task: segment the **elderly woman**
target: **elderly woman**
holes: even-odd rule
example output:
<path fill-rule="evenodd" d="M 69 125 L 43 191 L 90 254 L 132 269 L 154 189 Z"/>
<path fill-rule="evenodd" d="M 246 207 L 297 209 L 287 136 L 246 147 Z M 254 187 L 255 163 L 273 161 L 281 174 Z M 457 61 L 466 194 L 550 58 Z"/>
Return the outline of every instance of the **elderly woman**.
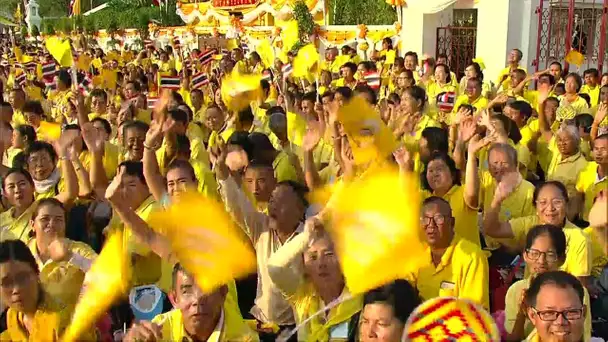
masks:
<path fill-rule="evenodd" d="M 474 62 L 465 68 L 465 75 L 460 81 L 458 91 L 458 95 L 462 95 L 466 94 L 468 80 L 474 78 L 478 79 L 482 85 L 481 86 L 481 96 L 487 99 L 491 96 L 492 85 L 486 81 L 484 83 L 484 77 L 483 72 L 481 67 L 478 63 Z"/>
<path fill-rule="evenodd" d="M 490 207 L 486 209 L 483 222 L 483 229 L 485 234 L 493 238 L 501 238 L 512 239 L 513 244 L 520 250 L 525 249 L 525 240 L 528 233 L 534 226 L 541 224 L 549 224 L 563 230 L 567 238 L 566 259 L 560 269 L 568 272 L 580 278 L 589 277 L 592 267 L 590 243 L 582 230 L 566 219 L 566 209 L 569 199 L 567 190 L 562 183 L 555 181 L 549 181 L 539 185 L 535 190 L 533 196 L 533 203 L 537 212 L 533 215 L 507 220 L 500 220 L 500 212 L 502 204 L 518 186 L 521 176 L 518 172 L 513 172 L 503 177 L 496 188 Z"/>
<path fill-rule="evenodd" d="M 308 320 L 298 332 L 298 341 L 327 341 L 334 338 L 347 340 L 354 340 L 356 334 L 358 314 L 362 307 L 362 298 L 357 296 L 352 297 L 345 285 L 345 280 L 335 253 L 333 244 L 329 237 L 322 229 L 318 228 L 319 223 L 314 220 L 308 220 L 305 225 L 304 231 L 286 243 L 269 258 L 268 265 L 268 271 L 273 282 L 289 301 L 294 310 L 297 324 L 301 324 Z M 303 273 L 291 267 L 292 261 L 302 257 L 304 255 L 304 269 Z M 325 306 L 338 303 L 326 313 Z"/>
<path fill-rule="evenodd" d="M 525 249 L 522 254 L 528 268 L 529 268 L 533 279 L 541 274 L 548 272 L 558 271 L 560 266 L 566 261 L 566 237 L 563 231 L 551 225 L 538 225 L 531 229 L 527 235 Z M 529 288 L 531 279 L 527 278 L 516 282 L 510 286 L 506 296 L 505 321 L 505 328 L 509 334 L 507 340 L 522 340 L 533 331 L 533 326 L 526 316 L 525 303 L 523 302 L 525 290 Z M 591 333 L 591 324 L 590 301 L 589 295 L 585 289 L 584 305 L 586 305 L 585 328 L 585 341 L 589 340 Z"/>
<path fill-rule="evenodd" d="M 39 280 L 39 270 L 36 260 L 24 242 L 17 240 L 0 241 L 0 296 L 5 299 L 8 306 L 6 318 L 7 330 L 0 334 L 0 341 L 58 341 L 61 337 L 71 318 L 71 309 L 57 302 L 56 298 L 46 292 L 44 287 Z M 80 339 L 90 341 L 96 340 L 95 330 L 89 330 Z"/>

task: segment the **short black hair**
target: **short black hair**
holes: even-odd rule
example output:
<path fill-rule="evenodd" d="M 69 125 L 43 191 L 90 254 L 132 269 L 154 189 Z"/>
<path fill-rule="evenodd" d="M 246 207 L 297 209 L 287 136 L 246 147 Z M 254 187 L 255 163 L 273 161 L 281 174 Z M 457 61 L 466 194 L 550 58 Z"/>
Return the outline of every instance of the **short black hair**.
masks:
<path fill-rule="evenodd" d="M 417 65 L 418 61 L 418 57 L 417 53 L 412 51 L 408 51 L 404 56 L 405 57 L 413 57 L 415 60 Z"/>
<path fill-rule="evenodd" d="M 254 132 L 249 134 L 249 139 L 255 151 L 274 151 L 275 149 L 271 142 L 270 141 L 267 135 L 259 132 Z"/>
<path fill-rule="evenodd" d="M 322 95 L 321 96 L 322 99 L 328 97 L 326 98 L 330 98 L 330 101 L 333 101 L 334 99 L 334 92 L 329 90 L 328 90 Z"/>
<path fill-rule="evenodd" d="M 354 95 L 363 94 L 367 94 L 371 99 L 371 104 L 376 106 L 377 102 L 377 96 L 375 91 L 369 86 L 365 84 L 360 84 L 355 87 L 354 91 Z"/>
<path fill-rule="evenodd" d="M 447 153 L 443 152 L 436 152 L 438 153 L 433 153 L 427 163 L 424 164 L 424 169 L 420 176 L 423 189 L 433 192 L 433 190 L 430 185 L 427 179 L 426 175 L 428 171 L 428 167 L 431 162 L 437 160 L 442 160 L 448 167 L 452 176 L 454 185 L 461 185 L 461 174 L 456 165 L 454 161 Z"/>
<path fill-rule="evenodd" d="M 127 122 L 123 124 L 122 130 L 123 134 L 123 137 L 126 136 L 126 132 L 129 130 L 134 129 L 140 130 L 140 131 L 145 133 L 149 130 L 149 125 L 144 122 L 137 120 L 133 120 Z"/>
<path fill-rule="evenodd" d="M 189 156 L 190 156 L 191 152 L 191 146 L 189 138 L 184 134 L 177 134 L 176 137 L 176 149 L 178 153 L 185 154 Z"/>
<path fill-rule="evenodd" d="M 50 156 L 54 164 L 57 162 L 58 156 L 55 150 L 52 145 L 46 142 L 37 140 L 38 141 L 33 141 L 28 147 L 25 152 L 26 156 L 26 159 L 29 160 L 30 156 L 34 153 L 42 151 L 46 151 Z"/>
<path fill-rule="evenodd" d="M 242 110 L 238 112 L 238 119 L 240 123 L 245 123 L 249 124 L 253 123 L 254 119 L 254 115 L 250 105 L 248 106 Z"/>
<path fill-rule="evenodd" d="M 112 128 L 110 123 L 105 119 L 101 117 L 97 117 L 90 121 L 93 123 L 98 122 L 100 122 L 101 123 L 103 127 L 105 132 L 110 135 L 112 132 Z"/>
<path fill-rule="evenodd" d="M 421 101 L 421 106 L 420 111 L 422 111 L 426 106 L 427 97 L 426 96 L 426 92 L 422 87 L 414 85 L 412 87 L 405 89 L 405 93 L 409 94 L 411 96 L 417 101 Z"/>
<path fill-rule="evenodd" d="M 187 124 L 189 120 L 187 112 L 181 109 L 177 108 L 173 108 L 168 111 L 168 115 L 176 122 L 179 122 L 185 125 Z"/>
<path fill-rule="evenodd" d="M 91 98 L 96 97 L 102 97 L 106 103 L 107 101 L 107 93 L 102 89 L 96 88 L 91 91 L 90 96 Z"/>
<path fill-rule="evenodd" d="M 564 261 L 566 257 L 566 247 L 567 243 L 565 234 L 562 229 L 556 226 L 548 224 L 542 225 L 536 225 L 527 233 L 526 238 L 526 250 L 531 248 L 536 238 L 542 235 L 548 235 L 551 239 L 556 254 L 559 260 Z"/>
<path fill-rule="evenodd" d="M 380 303 L 388 305 L 392 308 L 394 316 L 403 324 L 405 324 L 411 314 L 422 301 L 417 292 L 414 286 L 404 279 L 397 279 L 387 284 L 368 291 L 364 296 L 363 301 L 363 307 L 369 304 Z"/>
<path fill-rule="evenodd" d="M 1 242 L 0 243 L 0 264 L 5 263 L 12 261 L 16 261 L 23 262 L 30 265 L 34 271 L 38 276 L 39 272 L 39 269 L 35 259 L 32 253 L 28 247 L 23 241 L 19 240 L 6 240 Z"/>
<path fill-rule="evenodd" d="M 304 207 L 306 209 L 309 205 L 309 201 L 308 203 L 307 196 L 309 191 L 308 187 L 305 186 L 297 182 L 290 180 L 286 180 L 278 183 L 277 182 L 277 187 L 280 186 L 287 186 L 291 187 L 293 191 L 294 191 Z"/>
<path fill-rule="evenodd" d="M 125 174 L 131 176 L 135 176 L 140 179 L 140 180 L 143 184 L 147 184 L 144 176 L 143 167 L 143 163 L 140 161 L 130 161 L 126 160 L 119 164 L 118 169 L 119 169 L 124 166 L 125 170 Z"/>
<path fill-rule="evenodd" d="M 34 186 L 34 181 L 31 175 L 26 169 L 22 168 L 18 168 L 12 167 L 14 168 L 10 168 L 2 178 L 2 187 L 4 190 L 6 179 L 12 174 L 13 174 L 17 173 L 23 175 L 29 183 L 33 186 Z"/>
<path fill-rule="evenodd" d="M 449 66 L 445 64 L 440 63 L 440 64 L 435 65 L 435 71 L 438 67 L 442 67 L 446 73 L 447 74 L 446 83 L 450 83 L 451 81 L 451 75 Z"/>
<path fill-rule="evenodd" d="M 187 161 L 179 159 L 175 159 L 177 160 L 172 161 L 167 168 L 166 174 L 173 170 L 180 169 L 186 171 L 191 177 L 192 181 L 197 181 L 197 179 L 195 171 L 192 165 Z"/>
<path fill-rule="evenodd" d="M 439 152 L 448 153 L 449 149 L 449 140 L 448 133 L 444 129 L 436 127 L 427 127 L 421 132 L 421 137 L 426 139 L 428 148 L 431 153 Z"/>
<path fill-rule="evenodd" d="M 317 96 L 315 92 L 308 92 L 304 94 L 302 98 L 302 101 L 308 101 L 314 104 L 316 101 Z"/>
<path fill-rule="evenodd" d="M 249 138 L 249 133 L 242 131 L 234 131 L 231 135 L 226 142 L 227 145 L 236 145 L 240 147 L 244 150 L 248 157 L 248 159 L 252 159 L 253 155 L 253 150 L 254 148 L 253 144 Z"/>
<path fill-rule="evenodd" d="M 579 93 L 578 96 L 584 99 L 589 107 L 591 107 L 591 97 L 586 93 Z"/>
<path fill-rule="evenodd" d="M 353 74 L 356 73 L 357 69 L 357 65 L 356 64 L 351 62 L 348 62 L 343 65 L 342 64 L 342 68 L 349 68 Z"/>
<path fill-rule="evenodd" d="M 585 76 L 589 74 L 596 78 L 600 77 L 599 76 L 599 72 L 598 69 L 594 68 L 589 68 L 583 72 L 583 76 Z"/>
<path fill-rule="evenodd" d="M 577 85 L 576 90 L 577 93 L 580 92 L 581 87 L 583 82 L 581 77 L 578 73 L 570 72 L 565 78 L 566 81 L 569 78 L 573 78 L 575 81 Z"/>
<path fill-rule="evenodd" d="M 543 285 L 550 284 L 563 289 L 572 288 L 576 293 L 580 301 L 581 306 L 584 302 L 584 289 L 579 280 L 575 276 L 563 271 L 551 271 L 540 274 L 531 281 L 530 285 L 525 294 L 526 305 L 529 307 L 535 307 L 536 305 L 537 297 Z"/>
<path fill-rule="evenodd" d="M 533 204 L 536 208 L 536 203 L 540 192 L 543 188 L 549 186 L 553 186 L 557 188 L 560 192 L 564 198 L 567 203 L 569 200 L 568 193 L 567 189 L 564 184 L 558 181 L 551 180 L 553 181 L 548 181 L 538 184 L 535 188 L 533 195 Z"/>
<path fill-rule="evenodd" d="M 57 77 L 61 83 L 62 83 L 68 87 L 68 88 L 71 87 L 72 83 L 72 79 L 70 73 L 65 69 L 60 69 L 57 74 Z"/>
<path fill-rule="evenodd" d="M 180 272 L 184 273 L 188 273 L 179 262 L 175 264 L 172 271 L 172 286 L 175 291 L 176 282 L 178 273 Z"/>
<path fill-rule="evenodd" d="M 20 125 L 15 128 L 15 130 L 21 135 L 27 138 L 28 145 L 34 141 L 36 141 L 37 137 L 36 131 L 35 130 L 32 126 L 28 125 Z"/>
<path fill-rule="evenodd" d="M 580 114 L 575 116 L 574 121 L 575 121 L 575 125 L 579 128 L 583 128 L 586 133 L 590 133 L 592 124 L 593 124 L 594 118 L 593 116 L 587 113 L 582 113 Z"/>
<path fill-rule="evenodd" d="M 134 90 L 138 92 L 141 92 L 141 85 L 139 81 L 134 80 L 132 81 L 127 81 L 125 85 L 125 86 L 129 84 L 133 84 Z"/>
<path fill-rule="evenodd" d="M 349 100 L 352 98 L 353 94 L 353 92 L 351 88 L 347 87 L 338 87 L 335 91 L 335 93 L 339 93 L 345 100 Z"/>
<path fill-rule="evenodd" d="M 26 113 L 31 113 L 42 116 L 46 115 L 41 104 L 40 101 L 26 101 L 23 107 L 23 112 Z"/>

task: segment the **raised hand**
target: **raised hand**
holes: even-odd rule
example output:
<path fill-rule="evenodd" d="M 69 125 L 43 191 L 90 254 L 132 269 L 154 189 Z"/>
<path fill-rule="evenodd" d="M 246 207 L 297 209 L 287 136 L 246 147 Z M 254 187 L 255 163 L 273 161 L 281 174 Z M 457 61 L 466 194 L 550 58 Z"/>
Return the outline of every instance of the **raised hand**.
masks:
<path fill-rule="evenodd" d="M 102 136 L 99 132 L 93 125 L 93 124 L 89 122 L 81 125 L 81 133 L 84 141 L 89 150 L 93 152 L 99 152 L 99 153 L 103 151 L 105 146 L 105 142 Z"/>
<path fill-rule="evenodd" d="M 106 189 L 105 197 L 108 201 L 113 202 L 122 198 L 122 194 L 119 190 L 121 186 L 124 176 L 124 167 L 120 167 L 118 172 L 114 178 L 110 183 Z"/>
<path fill-rule="evenodd" d="M 408 168 L 412 160 L 410 152 L 403 145 L 396 150 L 392 153 L 396 161 L 400 168 L 400 169 L 407 168 Z"/>
<path fill-rule="evenodd" d="M 48 252 L 51 259 L 56 262 L 65 261 L 69 260 L 72 255 L 71 251 L 67 247 L 66 239 L 60 238 L 51 242 L 48 247 Z"/>
<path fill-rule="evenodd" d="M 463 107 L 459 109 L 453 122 L 453 124 L 455 124 L 457 125 L 463 122 L 469 117 L 473 114 L 472 113 L 470 109 L 465 107 Z"/>
<path fill-rule="evenodd" d="M 595 122 L 599 124 L 600 123 L 605 119 L 608 114 L 608 105 L 604 103 L 600 103 L 598 107 L 594 120 Z"/>
<path fill-rule="evenodd" d="M 473 157 L 479 151 L 484 147 L 491 143 L 491 139 L 487 138 L 488 137 L 481 138 L 479 134 L 474 134 L 470 140 L 468 145 L 468 149 L 469 157 Z"/>
<path fill-rule="evenodd" d="M 321 124 L 317 121 L 309 121 L 307 129 L 303 138 L 302 146 L 306 152 L 310 152 L 314 150 L 318 144 L 321 138 Z"/>
<path fill-rule="evenodd" d="M 126 335 L 123 339 L 123 341 L 128 342 L 154 342 L 162 340 L 162 330 L 160 326 L 156 324 L 146 321 L 140 321 L 134 324 L 128 331 Z"/>
<path fill-rule="evenodd" d="M 502 203 L 517 187 L 522 181 L 522 177 L 519 172 L 515 171 L 504 175 L 501 180 L 498 184 L 494 196 L 494 201 L 498 203 Z"/>
<path fill-rule="evenodd" d="M 471 118 L 466 118 L 465 120 L 461 122 L 458 130 L 459 140 L 466 142 L 467 142 L 476 134 L 477 126 L 476 122 Z"/>
<path fill-rule="evenodd" d="M 61 136 L 58 140 L 54 142 L 54 146 L 57 152 L 60 157 L 68 157 L 68 147 L 74 143 L 75 139 L 79 138 L 80 134 L 77 130 L 70 129 L 72 130 L 67 130 L 62 132 Z"/>

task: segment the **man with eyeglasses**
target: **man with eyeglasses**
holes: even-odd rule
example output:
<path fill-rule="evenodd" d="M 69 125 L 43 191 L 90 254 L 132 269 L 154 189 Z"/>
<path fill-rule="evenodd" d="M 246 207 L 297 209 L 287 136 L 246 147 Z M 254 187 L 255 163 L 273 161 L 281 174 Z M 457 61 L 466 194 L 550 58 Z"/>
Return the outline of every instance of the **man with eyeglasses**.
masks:
<path fill-rule="evenodd" d="M 525 341 L 561 341 L 568 342 L 583 341 L 584 323 L 587 309 L 583 303 L 584 297 L 584 288 L 576 277 L 563 271 L 554 271 L 541 274 L 532 281 L 529 288 L 526 292 L 527 315 L 534 325 L 535 329 Z"/>
<path fill-rule="evenodd" d="M 489 292 L 488 288 L 489 276 L 487 257 L 478 246 L 456 235 L 454 231 L 455 219 L 452 215 L 450 204 L 442 198 L 433 196 L 426 199 L 422 205 L 420 224 L 428 245 L 426 261 L 417 272 L 406 277 L 417 289 L 421 297 L 425 300 L 437 297 L 448 297 L 467 298 L 489 309 Z"/>

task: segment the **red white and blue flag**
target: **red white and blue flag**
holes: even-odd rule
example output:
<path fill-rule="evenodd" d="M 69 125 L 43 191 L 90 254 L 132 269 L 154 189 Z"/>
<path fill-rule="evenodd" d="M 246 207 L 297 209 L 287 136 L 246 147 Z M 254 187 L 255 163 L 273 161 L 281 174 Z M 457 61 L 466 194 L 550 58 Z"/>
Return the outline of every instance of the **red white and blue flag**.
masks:
<path fill-rule="evenodd" d="M 42 72 L 43 78 L 52 78 L 55 76 L 56 72 L 56 63 L 53 61 L 45 63 L 42 66 Z"/>
<path fill-rule="evenodd" d="M 166 89 L 180 89 L 181 87 L 181 80 L 179 76 L 161 76 L 160 83 L 160 87 Z"/>
<path fill-rule="evenodd" d="M 197 89 L 201 88 L 206 85 L 209 84 L 210 81 L 207 75 L 203 72 L 199 72 L 192 77 L 191 84 L 193 89 Z"/>
<path fill-rule="evenodd" d="M 374 89 L 379 89 L 381 84 L 381 78 L 379 73 L 375 71 L 371 71 L 373 72 L 369 72 L 364 75 L 364 79 L 369 87 L 373 88 Z"/>
<path fill-rule="evenodd" d="M 290 64 L 286 64 L 282 67 L 282 71 L 283 77 L 284 79 L 290 76 L 293 72 L 293 66 Z"/>
<path fill-rule="evenodd" d="M 211 63 L 213 59 L 213 56 L 218 52 L 214 49 L 211 49 L 204 52 L 201 52 L 198 57 L 198 60 L 201 65 L 205 65 Z"/>

